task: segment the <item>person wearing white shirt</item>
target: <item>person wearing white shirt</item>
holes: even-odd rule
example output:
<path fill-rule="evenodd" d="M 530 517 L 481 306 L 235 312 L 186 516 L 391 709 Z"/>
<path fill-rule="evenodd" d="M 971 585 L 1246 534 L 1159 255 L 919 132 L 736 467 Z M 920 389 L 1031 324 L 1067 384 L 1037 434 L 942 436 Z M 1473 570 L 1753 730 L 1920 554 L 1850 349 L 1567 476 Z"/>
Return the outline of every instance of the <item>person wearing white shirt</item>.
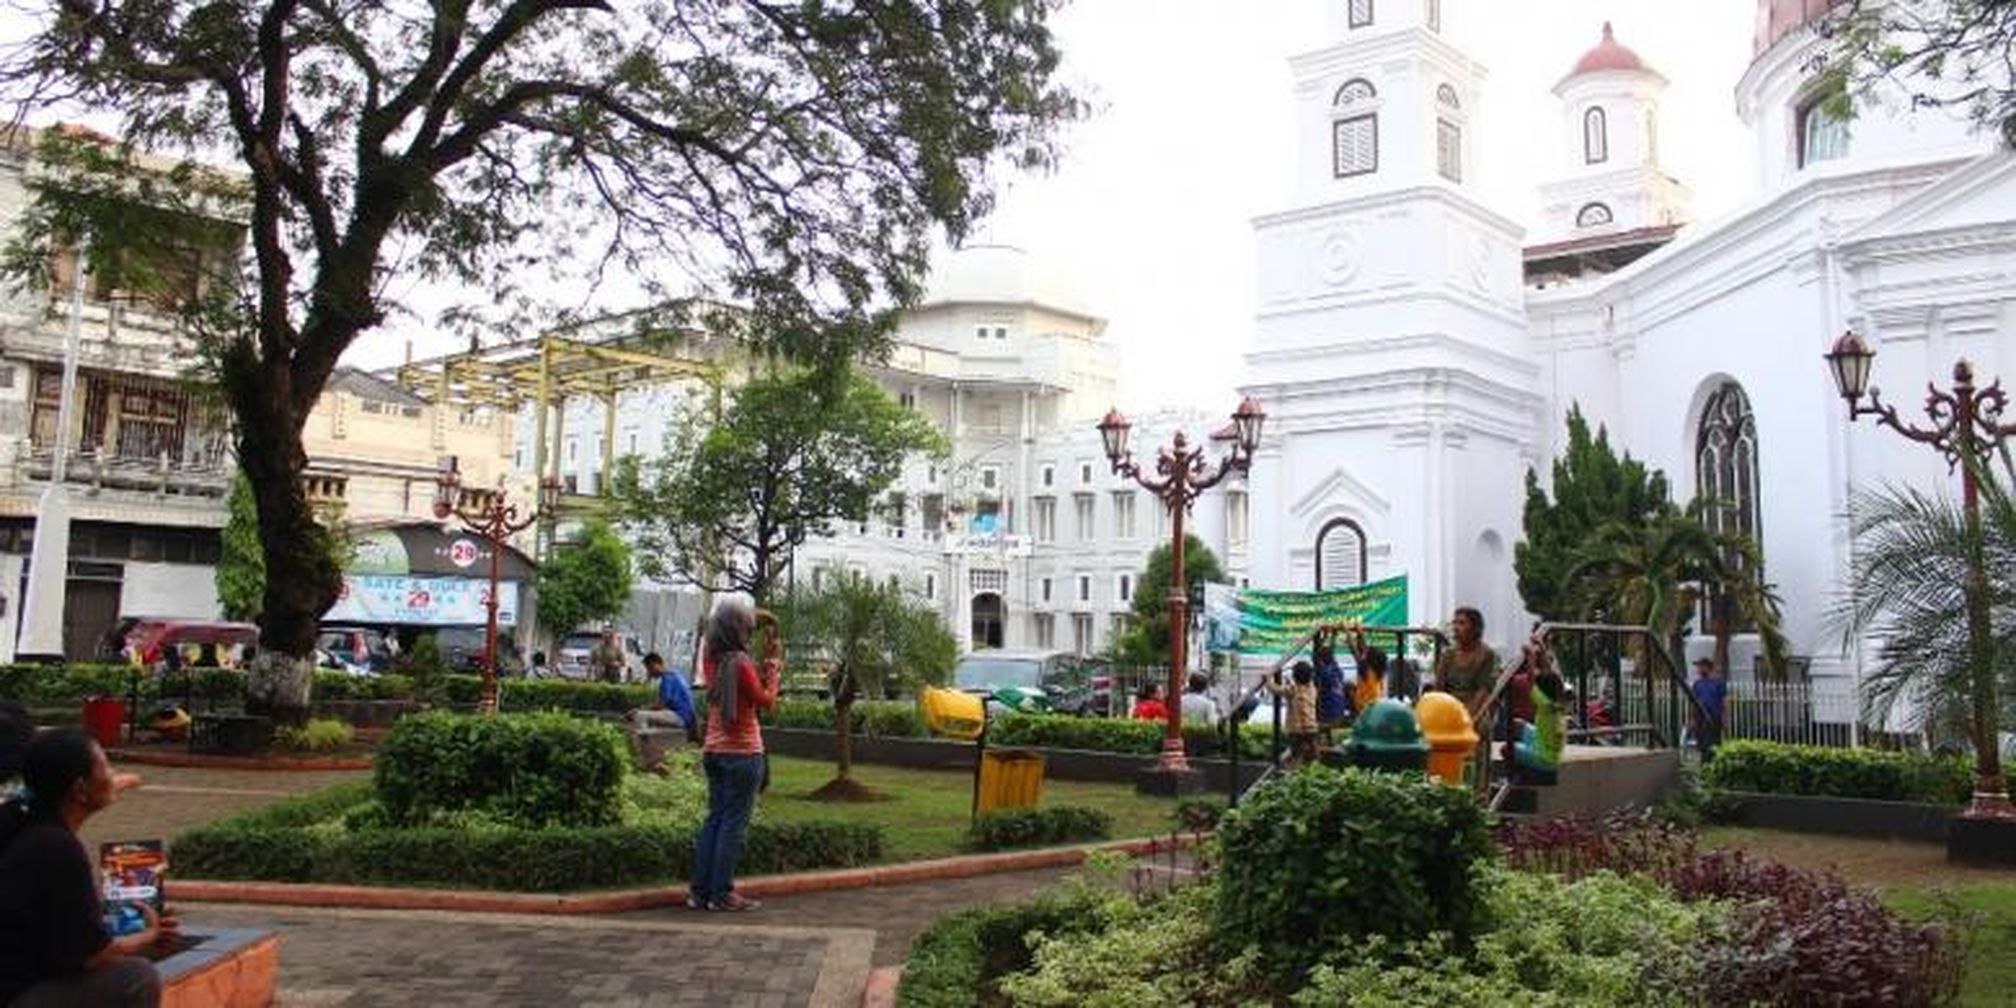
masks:
<path fill-rule="evenodd" d="M 1180 716 L 1183 721 L 1215 726 L 1220 716 L 1216 701 L 1208 693 L 1209 681 L 1202 673 L 1193 673 L 1188 680 L 1188 688 L 1180 700 Z"/>

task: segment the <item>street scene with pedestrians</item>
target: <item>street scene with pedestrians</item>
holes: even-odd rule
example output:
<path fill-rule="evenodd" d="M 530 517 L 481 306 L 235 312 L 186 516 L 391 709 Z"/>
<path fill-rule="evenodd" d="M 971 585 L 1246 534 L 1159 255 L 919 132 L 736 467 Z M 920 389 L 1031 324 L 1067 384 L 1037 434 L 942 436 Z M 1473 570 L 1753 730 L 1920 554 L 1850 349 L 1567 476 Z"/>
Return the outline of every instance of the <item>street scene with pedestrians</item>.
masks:
<path fill-rule="evenodd" d="M 910 1006 L 1984 1006 L 2016 1003 L 2016 434 L 2016 7 L 2010 0 L 1165 0 L 1150 7 L 1103 0 L 265 0 L 23 0 L 0 21 L 0 547 L 0 1006 L 531 1005 Z"/>

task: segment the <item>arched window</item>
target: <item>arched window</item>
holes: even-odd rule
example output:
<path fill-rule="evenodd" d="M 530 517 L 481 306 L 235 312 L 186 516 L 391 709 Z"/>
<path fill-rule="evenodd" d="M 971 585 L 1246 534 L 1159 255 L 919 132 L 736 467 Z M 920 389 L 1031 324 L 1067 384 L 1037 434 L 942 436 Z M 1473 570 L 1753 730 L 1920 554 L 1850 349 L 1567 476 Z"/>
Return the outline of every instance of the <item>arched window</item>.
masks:
<path fill-rule="evenodd" d="M 1697 488 L 1700 495 L 1715 504 L 1706 517 L 1709 528 L 1715 532 L 1740 533 L 1757 542 L 1761 529 L 1758 495 L 1758 454 L 1756 426 L 1751 406 L 1741 386 L 1733 381 L 1722 383 L 1708 398 L 1699 421 L 1696 448 Z"/>
<path fill-rule="evenodd" d="M 1607 117 L 1603 107 L 1595 106 L 1585 110 L 1583 122 L 1585 154 L 1585 163 L 1594 164 L 1607 162 L 1608 154 L 1607 131 Z"/>
<path fill-rule="evenodd" d="M 1378 165 L 1377 91 L 1370 82 L 1361 78 L 1354 78 L 1340 86 L 1333 99 L 1333 175 L 1338 179 L 1376 172 Z"/>
<path fill-rule="evenodd" d="M 1315 584 L 1317 591 L 1352 587 L 1366 583 L 1367 575 L 1366 540 L 1364 532 L 1356 523 L 1346 519 L 1335 519 L 1324 525 L 1317 538 Z"/>
<path fill-rule="evenodd" d="M 1436 93 L 1438 108 L 1436 147 L 1438 173 L 1451 182 L 1461 182 L 1463 177 L 1461 106 L 1456 90 L 1450 85 L 1445 83 L 1438 86 Z"/>
<path fill-rule="evenodd" d="M 1799 104 L 1796 116 L 1799 167 L 1846 156 L 1850 143 L 1850 128 L 1848 118 L 1837 110 L 1844 102 L 1842 85 L 1834 84 L 1809 93 Z"/>
<path fill-rule="evenodd" d="M 1575 222 L 1577 227 L 1596 227 L 1610 224 L 1614 222 L 1614 217 L 1610 209 L 1604 203 L 1596 202 L 1585 205 L 1578 211 Z"/>
<path fill-rule="evenodd" d="M 1374 7 L 1373 0 L 1349 0 L 1349 13 L 1348 26 L 1354 29 L 1372 26 L 1374 18 Z"/>

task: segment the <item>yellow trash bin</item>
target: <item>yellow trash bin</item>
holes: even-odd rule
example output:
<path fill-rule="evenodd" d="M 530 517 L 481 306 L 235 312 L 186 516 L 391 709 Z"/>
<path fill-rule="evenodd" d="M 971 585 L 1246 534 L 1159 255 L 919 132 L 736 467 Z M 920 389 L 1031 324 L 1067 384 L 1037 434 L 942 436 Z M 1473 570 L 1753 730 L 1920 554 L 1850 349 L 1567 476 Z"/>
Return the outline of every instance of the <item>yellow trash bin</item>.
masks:
<path fill-rule="evenodd" d="M 988 750 L 983 754 L 980 768 L 976 814 L 983 815 L 995 810 L 1035 806 L 1041 799 L 1045 767 L 1044 757 L 1034 751 L 1011 750 Z"/>
<path fill-rule="evenodd" d="M 972 740 L 979 736 L 985 724 L 984 699 L 978 695 L 954 689 L 926 687 L 920 692 L 918 701 L 921 713 L 930 731 L 938 735 L 961 739 Z"/>
<path fill-rule="evenodd" d="M 1479 741 L 1465 704 L 1449 693 L 1432 691 L 1423 694 L 1416 703 L 1415 713 L 1431 749 L 1426 766 L 1430 773 L 1452 784 L 1462 784 L 1465 764 L 1475 751 Z"/>

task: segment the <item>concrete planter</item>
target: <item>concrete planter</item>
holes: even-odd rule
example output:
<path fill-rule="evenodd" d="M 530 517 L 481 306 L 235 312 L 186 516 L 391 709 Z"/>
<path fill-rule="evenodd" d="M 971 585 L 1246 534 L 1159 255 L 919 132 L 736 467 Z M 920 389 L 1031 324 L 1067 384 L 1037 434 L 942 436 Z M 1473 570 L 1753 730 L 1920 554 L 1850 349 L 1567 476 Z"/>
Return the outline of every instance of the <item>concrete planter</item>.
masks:
<path fill-rule="evenodd" d="M 1950 822 L 1958 809 L 1944 805 L 1846 798 L 1736 792 L 1726 792 L 1736 803 L 1735 820 L 1739 825 L 1842 836 L 1888 838 L 1927 842 L 1944 842 L 1948 836 Z"/>
<path fill-rule="evenodd" d="M 853 739 L 853 757 L 856 762 L 919 769 L 971 771 L 977 746 L 969 742 L 903 738 L 874 738 L 858 736 Z M 1053 779 L 1133 784 L 1140 769 L 1155 766 L 1156 756 L 1075 750 L 1034 748 L 1046 758 L 1046 776 Z M 765 728 L 766 749 L 776 754 L 811 759 L 833 759 L 837 748 L 837 736 L 830 732 L 801 729 Z M 1190 765 L 1202 773 L 1206 791 L 1221 793 L 1230 790 L 1232 769 L 1229 761 L 1193 759 Z M 1238 773 L 1242 787 L 1257 781 L 1267 765 L 1263 761 L 1241 761 Z"/>

